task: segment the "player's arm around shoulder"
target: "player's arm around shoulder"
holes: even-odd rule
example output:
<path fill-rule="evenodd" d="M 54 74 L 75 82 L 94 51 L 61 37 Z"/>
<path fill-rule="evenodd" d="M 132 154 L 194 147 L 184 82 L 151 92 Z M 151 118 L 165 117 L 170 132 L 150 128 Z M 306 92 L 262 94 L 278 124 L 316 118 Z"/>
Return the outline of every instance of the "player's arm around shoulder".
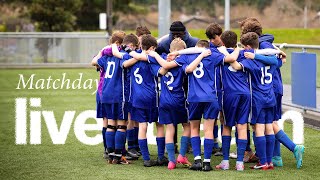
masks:
<path fill-rule="evenodd" d="M 155 58 L 158 63 L 159 63 L 161 67 L 167 70 L 178 66 L 174 61 L 171 61 L 169 62 L 165 60 L 155 51 L 150 51 L 149 50 L 148 55 Z"/>
<path fill-rule="evenodd" d="M 91 62 L 92 66 L 94 66 L 98 67 L 99 66 L 98 63 L 98 59 L 102 57 L 102 51 L 98 51 L 100 52 L 93 58 Z"/>
<path fill-rule="evenodd" d="M 211 51 L 212 50 L 208 49 L 202 52 L 202 53 L 198 55 L 196 59 L 186 67 L 185 71 L 186 73 L 190 73 L 194 71 L 200 63 L 202 60 L 204 58 L 210 55 L 211 55 Z"/>

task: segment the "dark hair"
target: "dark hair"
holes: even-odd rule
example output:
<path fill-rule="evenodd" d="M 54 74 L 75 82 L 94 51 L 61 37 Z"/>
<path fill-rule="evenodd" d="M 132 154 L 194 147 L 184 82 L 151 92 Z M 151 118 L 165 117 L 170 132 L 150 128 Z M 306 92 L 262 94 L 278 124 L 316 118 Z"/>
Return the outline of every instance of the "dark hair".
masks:
<path fill-rule="evenodd" d="M 208 39 L 210 39 L 210 40 L 215 38 L 216 35 L 219 36 L 222 34 L 222 29 L 220 25 L 216 23 L 212 23 L 206 28 L 206 32 L 205 33 Z"/>
<path fill-rule="evenodd" d="M 145 26 L 138 26 L 136 29 L 136 35 L 139 37 L 145 34 L 151 34 L 151 33 L 147 27 Z"/>
<path fill-rule="evenodd" d="M 235 48 L 237 45 L 237 34 L 235 32 L 231 31 L 224 31 L 221 36 L 221 40 L 227 49 L 228 48 Z"/>
<path fill-rule="evenodd" d="M 262 35 L 262 26 L 258 20 L 254 18 L 249 18 L 251 19 L 248 19 L 244 22 L 240 24 L 241 30 L 242 30 L 241 34 L 246 34 L 248 32 L 254 32 L 260 36 Z"/>
<path fill-rule="evenodd" d="M 245 46 L 249 45 L 250 47 L 251 45 L 251 48 L 255 49 L 259 48 L 259 38 L 258 34 L 257 34 L 254 32 L 249 32 L 245 34 L 242 34 L 240 40 L 241 44 L 243 44 Z"/>
<path fill-rule="evenodd" d="M 181 21 L 175 21 L 171 24 L 170 29 L 170 31 L 185 31 L 186 29 L 186 28 Z"/>
<path fill-rule="evenodd" d="M 152 46 L 156 48 L 158 44 L 157 45 L 157 41 L 152 35 L 148 34 L 146 35 L 142 35 L 141 40 L 141 46 L 142 50 L 148 50 L 151 46 L 152 48 Z"/>
<path fill-rule="evenodd" d="M 123 43 L 121 44 L 126 44 L 124 45 L 131 43 L 136 47 L 139 47 L 139 41 L 136 35 L 135 35 L 131 33 L 131 34 L 125 36 L 123 40 Z"/>
<path fill-rule="evenodd" d="M 208 48 L 209 46 L 209 42 L 206 40 L 199 40 L 196 44 L 196 46 L 201 47 Z"/>
<path fill-rule="evenodd" d="M 112 35 L 109 41 L 111 45 L 112 44 L 117 42 L 121 44 L 122 44 L 124 38 L 126 34 L 124 33 L 126 32 L 120 31 L 115 31 Z"/>

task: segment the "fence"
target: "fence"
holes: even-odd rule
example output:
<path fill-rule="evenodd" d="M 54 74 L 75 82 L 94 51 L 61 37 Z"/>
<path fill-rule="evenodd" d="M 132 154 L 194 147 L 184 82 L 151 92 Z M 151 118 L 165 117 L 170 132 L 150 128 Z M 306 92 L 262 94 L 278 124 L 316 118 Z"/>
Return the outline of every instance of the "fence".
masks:
<path fill-rule="evenodd" d="M 54 64 L 59 63 L 86 64 L 88 64 L 94 55 L 103 47 L 107 44 L 107 37 L 102 33 L 75 33 L 55 32 L 53 33 L 0 33 L 0 62 L 2 66 L 10 67 L 10 65 L 22 65 L 30 66 L 42 63 Z"/>

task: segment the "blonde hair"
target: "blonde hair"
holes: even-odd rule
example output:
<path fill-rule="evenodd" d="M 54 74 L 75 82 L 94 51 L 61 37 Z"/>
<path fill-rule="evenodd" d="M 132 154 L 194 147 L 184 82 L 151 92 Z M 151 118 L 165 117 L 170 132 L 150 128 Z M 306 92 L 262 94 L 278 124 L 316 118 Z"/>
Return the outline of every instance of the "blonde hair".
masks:
<path fill-rule="evenodd" d="M 170 52 L 181 50 L 186 48 L 186 43 L 182 40 L 180 38 L 176 38 L 171 42 L 170 47 Z"/>

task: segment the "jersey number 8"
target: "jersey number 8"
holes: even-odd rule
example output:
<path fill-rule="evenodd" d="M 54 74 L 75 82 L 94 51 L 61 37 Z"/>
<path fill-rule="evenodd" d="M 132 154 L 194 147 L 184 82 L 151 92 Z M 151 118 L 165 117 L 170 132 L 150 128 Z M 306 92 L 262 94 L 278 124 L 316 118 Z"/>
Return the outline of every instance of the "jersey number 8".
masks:
<path fill-rule="evenodd" d="M 201 61 L 200 63 L 197 67 L 193 72 L 193 75 L 197 78 L 202 78 L 204 74 L 203 65 L 203 64 Z"/>

